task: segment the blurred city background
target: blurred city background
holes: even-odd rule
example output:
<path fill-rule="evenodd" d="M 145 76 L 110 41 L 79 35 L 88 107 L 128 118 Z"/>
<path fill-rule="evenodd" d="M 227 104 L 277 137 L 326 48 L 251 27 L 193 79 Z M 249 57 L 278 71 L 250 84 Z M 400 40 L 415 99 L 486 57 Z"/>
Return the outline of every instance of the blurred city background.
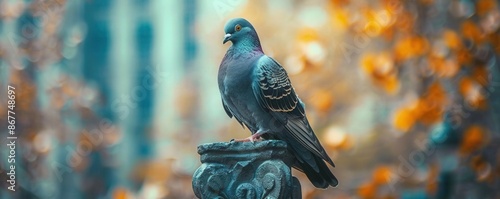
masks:
<path fill-rule="evenodd" d="M 494 0 L 381 0 L 371 1 L 337 0 L 325 1 L 247 0 L 137 0 L 129 1 L 105 0 L 0 0 L 0 129 L 2 143 L 0 147 L 0 198 L 194 198 L 191 186 L 192 174 L 200 164 L 196 148 L 200 144 L 246 137 L 251 134 L 226 115 L 222 107 L 216 80 L 219 63 L 230 44 L 222 44 L 224 23 L 234 17 L 243 17 L 252 22 L 260 36 L 264 51 L 285 67 L 299 96 L 306 104 L 309 121 L 337 167 L 332 169 L 341 182 L 338 187 L 325 190 L 315 190 L 302 173 L 294 171 L 301 181 L 303 198 L 403 198 L 407 199 L 500 198 L 500 30 L 500 15 L 499 2 Z M 18 137 L 16 156 L 16 193 L 8 190 L 7 103 L 7 85 L 15 87 L 16 132 Z"/>

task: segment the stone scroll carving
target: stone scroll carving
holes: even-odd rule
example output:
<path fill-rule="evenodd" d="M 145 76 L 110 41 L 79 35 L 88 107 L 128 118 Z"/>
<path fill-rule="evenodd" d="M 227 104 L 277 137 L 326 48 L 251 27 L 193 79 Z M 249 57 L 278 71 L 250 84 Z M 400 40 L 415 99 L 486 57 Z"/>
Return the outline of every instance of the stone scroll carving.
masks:
<path fill-rule="evenodd" d="M 198 152 L 201 156 L 202 165 L 194 172 L 192 184 L 195 195 L 199 198 L 205 198 L 230 199 L 234 198 L 243 199 L 258 199 L 263 198 L 268 199 L 289 198 L 296 199 L 301 198 L 301 189 L 299 181 L 291 175 L 290 165 L 292 164 L 293 158 L 287 152 L 287 146 L 284 141 L 270 140 L 269 141 L 249 142 L 239 142 L 211 143 L 198 146 Z"/>

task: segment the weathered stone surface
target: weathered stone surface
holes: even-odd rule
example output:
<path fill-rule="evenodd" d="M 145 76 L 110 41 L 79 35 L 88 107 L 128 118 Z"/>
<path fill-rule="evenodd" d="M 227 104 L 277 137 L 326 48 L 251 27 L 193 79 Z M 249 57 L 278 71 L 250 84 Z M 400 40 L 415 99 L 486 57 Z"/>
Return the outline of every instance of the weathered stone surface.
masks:
<path fill-rule="evenodd" d="M 199 198 L 222 198 L 226 199 L 235 198 L 255 199 L 260 198 L 301 198 L 300 182 L 291 175 L 290 166 L 294 159 L 287 152 L 287 146 L 285 142 L 274 140 L 267 141 L 252 142 L 235 142 L 213 143 L 205 144 L 198 146 L 198 152 L 201 156 L 202 165 L 197 169 L 193 176 L 193 188 L 195 195 Z"/>

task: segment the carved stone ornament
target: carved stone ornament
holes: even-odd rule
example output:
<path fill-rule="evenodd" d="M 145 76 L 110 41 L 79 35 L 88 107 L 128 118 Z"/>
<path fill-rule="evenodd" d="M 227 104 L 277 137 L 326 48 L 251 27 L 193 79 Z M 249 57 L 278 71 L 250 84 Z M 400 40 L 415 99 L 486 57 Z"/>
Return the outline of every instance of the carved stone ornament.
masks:
<path fill-rule="evenodd" d="M 252 199 L 263 198 L 268 199 L 277 198 L 301 198 L 301 189 L 299 181 L 291 175 L 290 165 L 294 159 L 287 152 L 287 147 L 286 142 L 275 140 L 252 142 L 235 142 L 213 143 L 205 144 L 198 146 L 198 152 L 201 156 L 202 165 L 194 172 L 192 184 L 195 195 L 199 198 L 205 198 L 230 199 L 234 198 L 243 199 Z"/>

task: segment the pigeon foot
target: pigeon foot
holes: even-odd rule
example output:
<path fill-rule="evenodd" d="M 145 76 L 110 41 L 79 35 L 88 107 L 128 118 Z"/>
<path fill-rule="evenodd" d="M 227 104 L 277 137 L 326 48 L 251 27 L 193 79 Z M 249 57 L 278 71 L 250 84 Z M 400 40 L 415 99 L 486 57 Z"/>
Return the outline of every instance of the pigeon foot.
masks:
<path fill-rule="evenodd" d="M 254 141 L 259 140 L 260 140 L 262 135 L 267 132 L 260 131 L 257 131 L 256 133 L 246 138 L 242 139 L 233 139 L 230 141 L 239 142 L 250 142 L 254 143 Z"/>

